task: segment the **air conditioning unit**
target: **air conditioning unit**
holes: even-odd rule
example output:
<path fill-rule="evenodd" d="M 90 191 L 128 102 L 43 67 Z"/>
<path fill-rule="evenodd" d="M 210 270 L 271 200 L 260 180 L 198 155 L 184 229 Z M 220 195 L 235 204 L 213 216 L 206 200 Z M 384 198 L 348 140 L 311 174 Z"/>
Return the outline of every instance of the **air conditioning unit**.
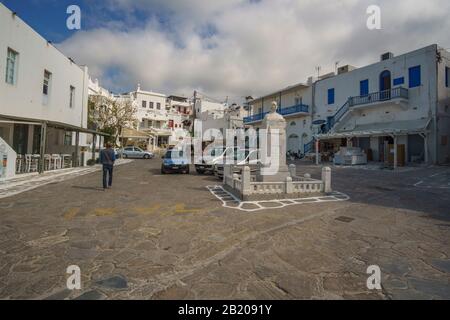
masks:
<path fill-rule="evenodd" d="M 391 52 L 387 52 L 381 55 L 381 61 L 389 60 L 390 59 L 394 57 L 394 54 Z"/>

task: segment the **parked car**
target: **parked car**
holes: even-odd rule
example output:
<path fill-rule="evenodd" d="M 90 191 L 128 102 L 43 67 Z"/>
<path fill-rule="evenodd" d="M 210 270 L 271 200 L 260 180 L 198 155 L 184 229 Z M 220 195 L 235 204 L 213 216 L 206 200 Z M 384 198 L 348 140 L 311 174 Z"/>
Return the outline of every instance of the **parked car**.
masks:
<path fill-rule="evenodd" d="M 237 150 L 237 148 L 235 147 L 230 147 L 226 148 L 222 147 L 217 147 L 209 151 L 210 159 L 205 160 L 203 156 L 200 164 L 195 163 L 196 172 L 199 174 L 210 173 L 214 174 L 214 165 L 216 164 L 223 163 L 224 159 L 225 159 L 226 155 L 232 154 L 234 151 L 232 150 Z"/>
<path fill-rule="evenodd" d="M 260 158 L 259 150 L 251 150 L 253 151 L 240 149 L 235 151 L 234 156 L 235 163 L 233 168 L 235 173 L 240 173 L 243 166 L 249 166 L 252 172 L 256 172 L 257 166 L 261 163 Z M 224 162 L 218 163 L 214 165 L 214 175 L 220 179 L 223 179 L 224 169 Z"/>
<path fill-rule="evenodd" d="M 154 154 L 151 152 L 142 150 L 141 148 L 135 147 L 124 147 L 120 152 L 123 158 L 135 158 L 150 159 L 154 158 Z"/>
<path fill-rule="evenodd" d="M 171 149 L 167 150 L 163 157 L 163 162 L 161 166 L 161 174 L 172 173 L 178 173 L 189 174 L 189 160 L 185 154 L 184 150 Z"/>

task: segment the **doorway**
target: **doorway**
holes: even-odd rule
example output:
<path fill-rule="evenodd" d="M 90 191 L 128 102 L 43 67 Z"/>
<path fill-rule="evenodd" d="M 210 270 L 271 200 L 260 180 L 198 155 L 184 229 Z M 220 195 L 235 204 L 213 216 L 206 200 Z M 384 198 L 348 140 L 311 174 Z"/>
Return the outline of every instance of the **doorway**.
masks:
<path fill-rule="evenodd" d="M 288 141 L 288 151 L 294 152 L 295 153 L 299 152 L 299 139 L 298 135 L 294 134 L 293 134 L 289 136 Z"/>
<path fill-rule="evenodd" d="M 380 75 L 380 100 L 388 100 L 390 99 L 391 91 L 391 74 L 389 70 L 384 70 Z"/>

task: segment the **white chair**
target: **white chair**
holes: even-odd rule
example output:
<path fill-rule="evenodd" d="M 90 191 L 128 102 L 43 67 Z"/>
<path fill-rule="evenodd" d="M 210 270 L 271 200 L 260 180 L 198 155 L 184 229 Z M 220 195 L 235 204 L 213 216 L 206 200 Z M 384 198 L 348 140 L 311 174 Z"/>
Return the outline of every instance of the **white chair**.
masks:
<path fill-rule="evenodd" d="M 72 167 L 72 162 L 71 157 L 73 157 L 69 154 L 63 154 L 62 156 L 61 154 L 62 162 L 62 167 L 64 168 L 68 168 Z"/>
<path fill-rule="evenodd" d="M 51 157 L 51 159 L 53 163 L 53 168 L 54 170 L 63 168 L 62 167 L 62 163 L 61 156 L 58 154 L 52 154 Z"/>
<path fill-rule="evenodd" d="M 18 174 L 22 173 L 24 162 L 24 160 L 23 155 L 17 155 L 16 162 L 16 173 Z"/>
<path fill-rule="evenodd" d="M 38 165 L 40 156 L 38 155 L 26 154 L 25 157 L 25 172 L 29 173 L 38 171 Z"/>
<path fill-rule="evenodd" d="M 48 171 L 52 170 L 52 159 L 51 155 L 47 154 L 45 154 L 44 157 L 44 170 Z"/>

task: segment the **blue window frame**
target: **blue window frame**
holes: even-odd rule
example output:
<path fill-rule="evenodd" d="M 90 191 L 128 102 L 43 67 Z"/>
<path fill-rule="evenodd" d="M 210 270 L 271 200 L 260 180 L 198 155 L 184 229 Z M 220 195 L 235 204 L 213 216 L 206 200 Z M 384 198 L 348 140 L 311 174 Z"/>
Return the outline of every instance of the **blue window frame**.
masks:
<path fill-rule="evenodd" d="M 394 78 L 393 85 L 396 86 L 404 84 L 404 77 L 400 77 L 395 79 Z"/>
<path fill-rule="evenodd" d="M 328 104 L 334 104 L 335 102 L 335 89 L 333 88 L 329 89 L 328 90 Z"/>
<path fill-rule="evenodd" d="M 369 81 L 367 78 L 366 80 L 360 81 L 360 96 L 367 96 L 369 93 Z"/>
<path fill-rule="evenodd" d="M 448 67 L 446 67 L 445 70 L 445 83 L 446 87 L 449 87 L 450 85 L 450 68 Z"/>
<path fill-rule="evenodd" d="M 421 85 L 421 68 L 420 66 L 421 65 L 409 68 L 409 88 L 412 88 L 417 87 Z"/>

